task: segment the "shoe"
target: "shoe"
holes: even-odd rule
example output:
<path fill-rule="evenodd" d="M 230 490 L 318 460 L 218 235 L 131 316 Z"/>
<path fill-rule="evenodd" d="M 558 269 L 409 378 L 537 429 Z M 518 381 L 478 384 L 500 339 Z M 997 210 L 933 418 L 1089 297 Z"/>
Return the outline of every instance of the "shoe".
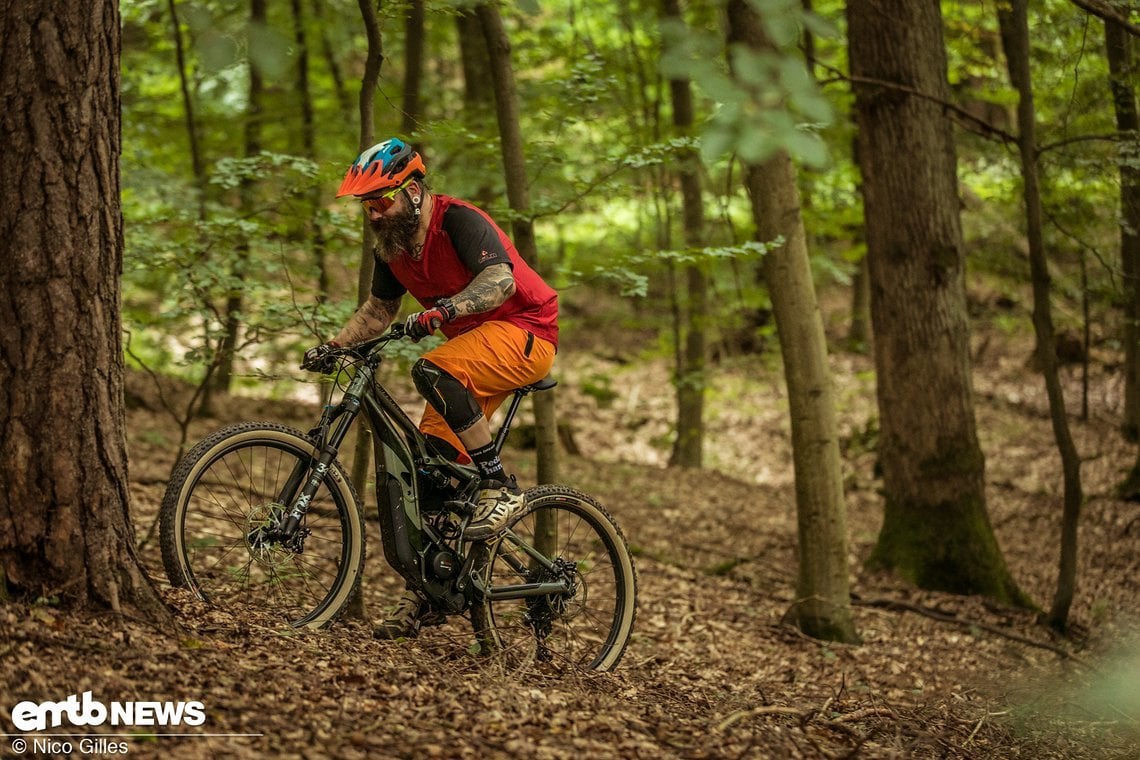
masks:
<path fill-rule="evenodd" d="M 464 533 L 465 537 L 474 540 L 485 540 L 499 534 L 509 525 L 512 520 L 523 512 L 526 506 L 525 496 L 512 475 L 509 482 L 490 480 L 482 481 L 475 499 L 476 505 L 472 518 Z"/>
<path fill-rule="evenodd" d="M 415 591 L 407 590 L 385 619 L 373 631 L 374 638 L 384 640 L 393 640 L 403 638 L 416 638 L 421 627 L 442 625 L 446 620 L 446 615 L 432 610 L 430 604 Z"/>

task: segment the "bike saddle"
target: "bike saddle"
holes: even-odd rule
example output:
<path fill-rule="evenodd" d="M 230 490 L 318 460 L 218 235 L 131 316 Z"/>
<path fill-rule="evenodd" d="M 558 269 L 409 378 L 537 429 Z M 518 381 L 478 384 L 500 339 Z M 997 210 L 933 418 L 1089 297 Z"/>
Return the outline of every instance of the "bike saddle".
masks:
<path fill-rule="evenodd" d="M 536 382 L 522 387 L 519 390 L 526 394 L 533 392 L 545 391 L 553 388 L 559 383 L 550 376 L 548 376 Z"/>

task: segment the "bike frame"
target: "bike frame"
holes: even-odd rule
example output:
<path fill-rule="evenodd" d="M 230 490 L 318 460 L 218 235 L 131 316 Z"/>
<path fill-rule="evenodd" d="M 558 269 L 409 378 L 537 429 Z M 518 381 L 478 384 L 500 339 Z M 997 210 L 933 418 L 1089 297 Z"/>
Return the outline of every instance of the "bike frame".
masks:
<path fill-rule="evenodd" d="M 307 466 L 290 478 L 279 503 L 293 505 L 282 525 L 281 534 L 291 540 L 297 533 L 304 515 L 361 409 L 371 425 L 376 465 L 376 490 L 382 546 L 388 563 L 413 587 L 422 591 L 435 605 L 452 614 L 466 610 L 478 592 L 494 599 L 519 598 L 565 592 L 568 586 L 562 582 L 516 584 L 499 590 L 471 586 L 474 553 L 462 539 L 454 548 L 448 540 L 460 537 L 469 517 L 464 517 L 457 535 L 444 536 L 421 512 L 422 491 L 431 486 L 456 492 L 448 507 L 460 514 L 475 492 L 481 477 L 475 467 L 458 463 L 432 452 L 423 434 L 376 378 L 386 343 L 404 336 L 399 328 L 353 349 L 355 372 L 338 405 L 326 407 L 319 424 L 309 433 L 317 442 L 311 471 Z M 532 392 L 554 387 L 555 381 L 546 380 L 515 390 L 495 441 L 496 451 L 501 449 L 522 398 Z M 549 569 L 554 563 L 524 544 L 524 551 Z M 309 478 L 294 502 L 291 497 L 307 474 Z"/>

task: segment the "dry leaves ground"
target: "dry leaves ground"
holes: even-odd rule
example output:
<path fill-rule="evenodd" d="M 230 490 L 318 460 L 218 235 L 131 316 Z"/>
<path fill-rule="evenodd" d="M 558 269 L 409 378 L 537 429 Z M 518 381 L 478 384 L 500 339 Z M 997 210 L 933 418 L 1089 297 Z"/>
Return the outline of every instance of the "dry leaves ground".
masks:
<path fill-rule="evenodd" d="M 1080 587 L 1072 613 L 1074 635 L 1062 640 L 1037 623 L 1032 612 L 998 607 L 982 599 L 921 592 L 862 570 L 882 519 L 874 474 L 873 381 L 866 358 L 840 355 L 834 359 L 844 438 L 855 617 L 865 643 L 849 647 L 810 640 L 780 622 L 794 592 L 796 532 L 785 403 L 777 365 L 722 365 L 712 397 L 710 458 L 720 471 L 686 472 L 658 468 L 671 401 L 662 363 L 624 366 L 569 351 L 561 359 L 560 409 L 571 416 L 582 457 L 566 457 L 563 480 L 596 495 L 617 517 L 637 554 L 641 596 L 636 635 L 617 673 L 598 674 L 532 667 L 512 672 L 468 654 L 471 637 L 464 619 L 401 643 L 376 642 L 363 622 L 345 622 L 324 633 L 296 632 L 271 619 L 227 616 L 165 588 L 181 629 L 157 630 L 137 621 L 70 613 L 49 606 L 0 605 L 0 721 L 11 731 L 10 711 L 18 700 L 57 700 L 89 690 L 101 701 L 200 700 L 208 720 L 194 731 L 252 736 L 201 738 L 130 738 L 129 755 L 141 757 L 417 758 L 421 757 L 646 758 L 948 757 L 953 758 L 1140 758 L 1140 651 L 1136 639 L 1140 605 L 1140 506 L 1115 500 L 1112 491 L 1135 457 L 1111 427 L 1120 376 L 1094 366 L 1091 421 L 1074 423 L 1088 499 L 1081 527 Z M 980 431 L 987 456 L 990 513 L 1011 569 L 1025 591 L 1047 607 L 1055 584 L 1061 479 L 1039 379 L 1025 370 L 1024 347 L 981 353 L 976 371 Z M 152 524 L 176 440 L 163 413 L 139 407 L 130 412 L 133 509 L 140 540 Z M 219 407 L 218 418 L 195 425 L 193 436 L 236 419 L 275 419 L 306 427 L 314 408 L 290 403 L 230 399 Z M 375 525 L 371 524 L 366 605 L 375 617 L 399 587 L 384 565 Z M 530 454 L 512 450 L 510 461 L 525 482 L 534 478 Z M 157 578 L 163 578 L 153 540 L 141 552 Z M 132 386 L 146 398 L 146 379 L 132 377 Z M 1070 399 L 1079 396 L 1068 371 Z M 605 375 L 611 392 L 597 392 Z"/>

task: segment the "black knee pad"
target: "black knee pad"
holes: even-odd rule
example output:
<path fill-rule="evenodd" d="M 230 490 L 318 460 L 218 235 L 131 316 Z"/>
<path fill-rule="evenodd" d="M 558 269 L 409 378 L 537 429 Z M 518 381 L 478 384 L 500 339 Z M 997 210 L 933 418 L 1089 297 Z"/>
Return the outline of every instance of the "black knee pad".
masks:
<path fill-rule="evenodd" d="M 454 432 L 458 434 L 473 426 L 484 414 L 467 388 L 454 377 L 430 361 L 421 358 L 415 362 L 411 371 L 411 375 L 417 389 L 427 401 L 443 418 Z"/>

